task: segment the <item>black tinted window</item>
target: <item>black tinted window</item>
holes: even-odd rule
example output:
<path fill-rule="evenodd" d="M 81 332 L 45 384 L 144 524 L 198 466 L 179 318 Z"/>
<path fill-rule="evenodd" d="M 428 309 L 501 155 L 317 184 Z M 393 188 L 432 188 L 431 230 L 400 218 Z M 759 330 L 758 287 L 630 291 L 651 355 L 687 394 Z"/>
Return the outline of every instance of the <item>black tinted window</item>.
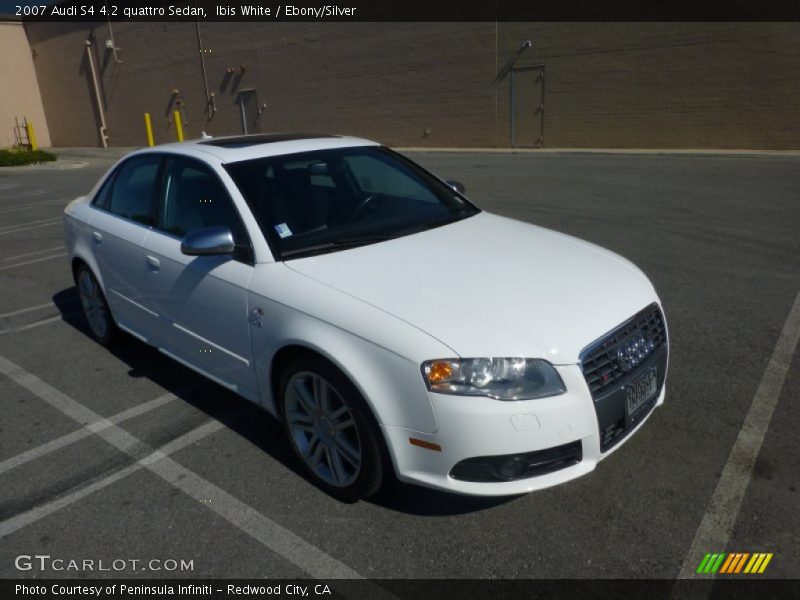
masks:
<path fill-rule="evenodd" d="M 219 179 L 204 167 L 194 162 L 181 159 L 168 159 L 165 171 L 158 213 L 157 228 L 181 237 L 194 230 L 215 226 L 226 226 L 230 229 L 237 244 L 247 245 L 246 237 L 236 209 Z"/>
<path fill-rule="evenodd" d="M 108 209 L 109 202 L 116 173 L 112 173 L 106 180 L 96 195 L 92 202 L 93 205 L 99 208 Z"/>
<path fill-rule="evenodd" d="M 113 191 L 108 208 L 113 213 L 148 225 L 152 224 L 151 208 L 156 177 L 160 160 L 158 156 L 137 157 L 128 161 L 121 167 L 114 183 Z"/>
<path fill-rule="evenodd" d="M 282 156 L 268 157 L 228 164 L 226 168 L 244 196 L 276 256 L 285 259 L 341 249 L 405 235 L 446 224 L 476 214 L 479 210 L 448 186 L 408 160 L 383 148 L 368 146 L 314 151 Z"/>

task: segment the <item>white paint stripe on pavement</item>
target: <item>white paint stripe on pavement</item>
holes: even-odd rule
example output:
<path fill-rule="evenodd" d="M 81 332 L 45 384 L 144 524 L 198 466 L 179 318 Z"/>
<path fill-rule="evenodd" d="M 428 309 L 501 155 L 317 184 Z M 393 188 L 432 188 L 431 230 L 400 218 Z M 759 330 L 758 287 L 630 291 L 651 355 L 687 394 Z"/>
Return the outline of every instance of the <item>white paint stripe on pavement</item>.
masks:
<path fill-rule="evenodd" d="M 738 436 L 732 448 L 722 474 L 679 573 L 681 579 L 693 577 L 702 557 L 706 552 L 717 552 L 726 550 L 749 483 L 752 477 L 753 469 L 776 406 L 795 351 L 800 339 L 800 294 L 798 292 Z"/>
<path fill-rule="evenodd" d="M 40 219 L 19 223 L 9 225 L 0 227 L 0 231 L 4 231 L 14 229 L 25 227 L 31 225 L 41 224 L 43 223 L 55 221 L 61 219 L 61 217 L 47 217 L 49 218 Z"/>
<path fill-rule="evenodd" d="M 0 271 L 3 271 L 16 268 L 27 265 L 41 262 L 63 257 L 66 256 L 66 252 L 29 260 L 6 266 L 0 267 Z"/>
<path fill-rule="evenodd" d="M 32 229 L 58 225 L 62 222 L 60 218 L 59 219 L 50 223 L 46 223 L 24 227 L 16 228 L 18 229 L 0 231 L 0 236 L 10 234 Z"/>
<path fill-rule="evenodd" d="M 26 253 L 6 258 L 1 259 L 0 262 L 9 262 L 14 261 L 18 259 L 37 255 L 64 249 L 63 245 L 53 247 L 49 248 Z"/>
<path fill-rule="evenodd" d="M 137 465 L 141 464 L 194 499 L 208 501 L 204 505 L 277 554 L 290 561 L 315 579 L 362 579 L 358 573 L 241 501 L 169 458 L 164 450 L 153 452 L 133 465 L 109 476 L 114 482 L 135 471 Z M 98 414 L 0 355 L 0 371 L 21 386 L 84 426 L 102 419 Z M 131 456 L 138 457 L 146 444 L 128 432 L 114 424 L 96 433 L 99 437 Z M 50 505 L 44 505 L 0 523 L 0 538 L 45 516 L 42 512 Z M 106 485 L 100 485 L 106 480 L 101 480 L 74 493 L 84 496 Z M 63 506 L 64 498 L 50 502 L 54 507 L 45 514 L 50 514 Z M 388 596 L 388 592 L 375 585 L 373 597 Z"/>
<path fill-rule="evenodd" d="M 66 198 L 46 201 L 27 203 L 25 205 L 9 207 L 9 208 L 0 209 L 0 213 L 20 212 L 19 211 L 35 209 L 44 206 L 60 204 L 66 206 L 66 204 L 75 198 L 73 197 Z"/>
<path fill-rule="evenodd" d="M 37 305 L 30 307 L 13 311 L 6 313 L 0 314 L 0 319 L 5 318 L 36 311 L 45 308 L 49 307 L 53 307 L 56 305 L 52 302 L 48 302 L 48 303 Z"/>
<path fill-rule="evenodd" d="M 2 335 L 24 331 L 35 328 L 55 322 L 61 321 L 64 319 L 82 314 L 78 311 L 55 316 L 37 321 L 27 325 L 16 327 L 0 330 L 0 335 Z"/>
<path fill-rule="evenodd" d="M 37 521 L 73 504 L 79 500 L 116 482 L 144 468 L 149 464 L 194 443 L 224 427 L 223 423 L 212 421 L 204 424 L 181 436 L 138 461 L 104 478 L 98 480 L 73 492 L 19 514 L 0 523 L 0 539 L 5 537 Z"/>
<path fill-rule="evenodd" d="M 170 392 L 149 401 L 138 405 L 121 412 L 107 419 L 102 419 L 91 424 L 20 454 L 0 462 L 0 474 L 47 455 L 79 441 L 107 428 L 143 414 L 172 402 L 178 397 Z"/>

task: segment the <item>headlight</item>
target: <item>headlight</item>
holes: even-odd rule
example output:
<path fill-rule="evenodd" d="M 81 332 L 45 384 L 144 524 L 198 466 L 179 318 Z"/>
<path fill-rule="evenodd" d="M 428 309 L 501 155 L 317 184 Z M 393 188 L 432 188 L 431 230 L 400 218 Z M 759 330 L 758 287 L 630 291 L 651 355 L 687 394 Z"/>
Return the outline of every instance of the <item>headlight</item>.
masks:
<path fill-rule="evenodd" d="M 463 359 L 440 359 L 427 361 L 422 364 L 422 373 L 429 390 L 439 393 L 463 395 L 486 396 L 501 400 L 521 400 L 539 398 L 563 394 L 566 390 L 563 381 L 550 363 L 540 359 L 518 358 L 481 358 Z"/>

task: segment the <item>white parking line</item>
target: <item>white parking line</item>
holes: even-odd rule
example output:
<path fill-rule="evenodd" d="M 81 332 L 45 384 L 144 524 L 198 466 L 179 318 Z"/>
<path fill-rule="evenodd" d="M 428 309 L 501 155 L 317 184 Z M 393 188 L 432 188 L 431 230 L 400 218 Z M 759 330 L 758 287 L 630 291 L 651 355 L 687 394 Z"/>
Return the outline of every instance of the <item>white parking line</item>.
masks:
<path fill-rule="evenodd" d="M 62 244 L 58 246 L 52 247 L 45 249 L 40 250 L 0 259 L 0 262 L 11 262 L 19 259 L 55 251 L 57 250 L 61 250 L 65 248 Z"/>
<path fill-rule="evenodd" d="M 731 451 L 719 481 L 678 576 L 683 579 L 693 577 L 702 556 L 708 552 L 717 552 L 726 550 L 749 483 L 752 477 L 753 469 L 782 389 L 794 353 L 800 339 L 800 294 L 798 292 L 740 431 Z"/>
<path fill-rule="evenodd" d="M 5 313 L 0 315 L 0 319 L 6 318 L 39 310 L 50 307 L 54 307 L 55 305 L 52 301 L 47 303 L 38 305 Z"/>
<path fill-rule="evenodd" d="M 0 336 L 7 334 L 15 333 L 32 329 L 55 322 L 61 321 L 64 319 L 73 317 L 82 314 L 79 310 L 74 312 L 66 313 L 48 318 L 37 321 L 33 323 L 22 326 L 0 330 Z"/>
<path fill-rule="evenodd" d="M 10 196 L 4 192 L 0 194 L 0 199 L 5 200 L 9 200 L 22 199 L 26 198 L 39 196 L 43 195 L 48 192 L 48 190 L 42 189 L 33 189 L 35 190 L 21 191 L 13 191 Z"/>
<path fill-rule="evenodd" d="M 7 213 L 35 209 L 39 207 L 60 204 L 66 206 L 67 203 L 73 199 L 73 197 L 60 199 L 30 203 L 27 203 L 23 206 L 17 206 L 1 209 L 0 208 L 0 213 Z"/>
<path fill-rule="evenodd" d="M 62 220 L 60 217 L 49 223 L 45 223 L 39 224 L 16 228 L 18 229 L 4 230 L 0 231 L 0 236 L 15 233 L 32 229 L 41 228 L 60 224 Z"/>
<path fill-rule="evenodd" d="M 16 268 L 27 265 L 41 262 L 63 257 L 66 256 L 66 252 L 56 254 L 20 262 L 15 264 L 0 267 L 0 271 L 3 271 Z"/>
<path fill-rule="evenodd" d="M 106 419 L 102 419 L 75 431 L 20 454 L 0 462 L 0 475 L 19 466 L 47 455 L 55 451 L 77 442 L 111 426 L 141 415 L 172 402 L 178 397 L 170 392 L 159 397 L 126 410 Z"/>
<path fill-rule="evenodd" d="M 71 505 L 81 499 L 114 483 L 140 470 L 149 464 L 194 443 L 224 427 L 222 423 L 215 421 L 211 421 L 177 438 L 136 462 L 106 477 L 92 483 L 73 492 L 19 514 L 0 523 L 0 539 L 5 537 L 61 509 Z"/>
<path fill-rule="evenodd" d="M 60 217 L 48 217 L 50 218 L 40 219 L 14 224 L 0 227 L 0 231 L 15 229 L 22 227 L 49 222 L 62 219 Z"/>
<path fill-rule="evenodd" d="M 134 472 L 143 466 L 196 500 L 204 500 L 202 504 L 263 545 L 317 579 L 362 579 L 358 573 L 290 531 L 167 456 L 171 450 L 168 444 L 128 467 L 69 495 L 11 518 L 0 523 L 0 539 L 56 511 L 65 506 Z M 84 426 L 99 421 L 101 417 L 86 407 L 0 355 L 0 371 L 21 386 Z M 97 432 L 98 436 L 130 456 L 137 458 L 146 444 L 118 426 L 113 424 Z M 374 593 L 370 597 L 389 597 L 388 592 L 375 585 Z M 194 431 L 181 438 L 195 434 L 196 440 L 210 433 Z M 215 430 L 212 425 L 222 428 L 222 424 L 210 423 L 209 430 Z M 191 442 L 181 442 L 181 448 Z"/>

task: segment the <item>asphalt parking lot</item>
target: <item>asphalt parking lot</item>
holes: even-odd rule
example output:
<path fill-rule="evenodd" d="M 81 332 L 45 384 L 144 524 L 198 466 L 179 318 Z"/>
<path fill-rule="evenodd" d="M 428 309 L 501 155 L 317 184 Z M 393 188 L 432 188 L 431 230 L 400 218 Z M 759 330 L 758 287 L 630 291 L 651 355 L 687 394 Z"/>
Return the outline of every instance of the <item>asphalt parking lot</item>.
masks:
<path fill-rule="evenodd" d="M 63 205 L 88 190 L 112 161 L 94 152 L 72 152 L 55 166 L 0 171 L 0 557 L 0 577 L 191 577 L 546 578 L 673 578 L 699 564 L 706 552 L 774 552 L 765 577 L 800 578 L 800 443 L 800 359 L 793 331 L 800 280 L 800 157 L 549 153 L 409 153 L 440 176 L 465 182 L 468 194 L 485 209 L 569 233 L 609 248 L 636 262 L 651 278 L 663 301 L 672 337 L 666 402 L 637 435 L 591 474 L 566 485 L 520 497 L 493 499 L 457 497 L 397 483 L 373 500 L 343 505 L 319 491 L 301 475 L 279 425 L 269 416 L 134 339 L 110 352 L 91 341 L 82 318 L 64 252 L 60 220 Z M 193 570 L 153 571 L 129 566 L 109 573 L 17 569 L 16 556 L 40 554 L 62 559 L 192 561 Z M 756 451 L 754 469 L 742 468 L 748 461 L 732 448 Z M 591 310 L 591 288 L 586 290 L 587 310 Z"/>

